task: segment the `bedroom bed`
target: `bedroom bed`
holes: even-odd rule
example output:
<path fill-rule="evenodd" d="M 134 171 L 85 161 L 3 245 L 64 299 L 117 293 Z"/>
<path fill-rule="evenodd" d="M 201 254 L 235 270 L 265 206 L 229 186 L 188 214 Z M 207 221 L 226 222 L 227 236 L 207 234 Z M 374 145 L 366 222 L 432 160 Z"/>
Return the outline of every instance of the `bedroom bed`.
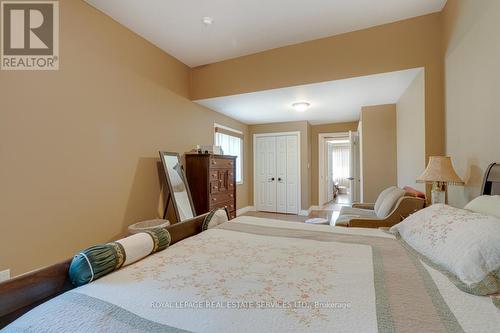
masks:
<path fill-rule="evenodd" d="M 6 332 L 31 331 L 61 332 L 222 332 L 285 331 L 318 332 L 497 332 L 500 326 L 500 311 L 492 302 L 489 296 L 478 296 L 463 292 L 435 267 L 416 256 L 393 235 L 378 229 L 345 228 L 297 223 L 243 216 L 201 232 L 203 215 L 167 228 L 172 236 L 171 247 L 83 286 L 73 289 L 67 278 L 68 261 L 0 284 L 0 318 Z M 486 185 L 487 190 L 498 188 Z"/>

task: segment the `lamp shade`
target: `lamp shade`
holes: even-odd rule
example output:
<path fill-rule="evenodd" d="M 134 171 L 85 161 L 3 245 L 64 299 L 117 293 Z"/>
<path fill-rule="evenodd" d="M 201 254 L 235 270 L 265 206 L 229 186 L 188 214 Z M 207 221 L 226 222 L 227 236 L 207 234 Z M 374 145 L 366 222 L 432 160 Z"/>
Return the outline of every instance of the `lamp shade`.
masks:
<path fill-rule="evenodd" d="M 456 185 L 463 185 L 464 183 L 460 177 L 456 173 L 453 167 L 450 157 L 444 156 L 431 156 L 428 164 L 426 169 L 422 175 L 417 178 L 417 182 L 423 183 L 428 182 L 438 182 L 451 184 Z"/>

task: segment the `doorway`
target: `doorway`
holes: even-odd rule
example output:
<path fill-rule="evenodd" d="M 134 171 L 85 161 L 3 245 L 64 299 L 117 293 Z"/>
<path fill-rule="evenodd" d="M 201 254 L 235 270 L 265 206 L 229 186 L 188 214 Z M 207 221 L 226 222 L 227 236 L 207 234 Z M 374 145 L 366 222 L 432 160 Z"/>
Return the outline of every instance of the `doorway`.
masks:
<path fill-rule="evenodd" d="M 256 210 L 260 211 L 290 214 L 298 214 L 300 210 L 300 132 L 286 132 L 279 133 L 254 134 L 254 194 Z"/>
<path fill-rule="evenodd" d="M 319 206 L 322 207 L 326 205 L 348 205 L 359 201 L 360 195 L 360 178 L 359 137 L 357 132 L 350 131 L 345 133 L 319 133 Z"/>

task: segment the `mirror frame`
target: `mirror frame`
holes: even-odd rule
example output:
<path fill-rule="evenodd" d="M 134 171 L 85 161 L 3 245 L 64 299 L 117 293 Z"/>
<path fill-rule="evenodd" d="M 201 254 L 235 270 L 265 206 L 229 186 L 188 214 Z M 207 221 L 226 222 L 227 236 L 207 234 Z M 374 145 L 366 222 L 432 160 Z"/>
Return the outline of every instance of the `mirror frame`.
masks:
<path fill-rule="evenodd" d="M 180 216 L 178 208 L 173 189 L 169 175 L 166 163 L 165 164 L 164 156 L 173 156 L 177 158 L 177 160 L 181 167 L 183 179 L 189 200 L 191 207 L 191 209 L 193 216 L 192 218 L 196 217 L 196 213 L 192 199 L 188 182 L 181 161 L 180 154 L 173 152 L 159 151 L 160 159 L 163 166 L 169 193 L 174 209 L 177 221 L 175 222 L 181 222 L 184 220 L 180 220 Z M 169 203 L 168 198 L 167 200 L 163 218 L 165 219 L 167 214 Z"/>

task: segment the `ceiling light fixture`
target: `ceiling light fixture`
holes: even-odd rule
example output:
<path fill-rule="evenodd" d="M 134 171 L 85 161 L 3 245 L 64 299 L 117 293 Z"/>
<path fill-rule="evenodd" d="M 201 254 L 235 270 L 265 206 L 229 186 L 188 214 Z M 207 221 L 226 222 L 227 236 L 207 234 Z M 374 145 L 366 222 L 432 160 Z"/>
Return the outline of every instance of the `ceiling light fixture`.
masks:
<path fill-rule="evenodd" d="M 206 16 L 202 18 L 202 20 L 203 24 L 207 26 L 212 25 L 214 21 L 212 17 L 208 16 Z"/>
<path fill-rule="evenodd" d="M 292 104 L 292 108 L 299 112 L 303 112 L 307 110 L 311 105 L 310 103 L 306 102 L 297 102 Z"/>

